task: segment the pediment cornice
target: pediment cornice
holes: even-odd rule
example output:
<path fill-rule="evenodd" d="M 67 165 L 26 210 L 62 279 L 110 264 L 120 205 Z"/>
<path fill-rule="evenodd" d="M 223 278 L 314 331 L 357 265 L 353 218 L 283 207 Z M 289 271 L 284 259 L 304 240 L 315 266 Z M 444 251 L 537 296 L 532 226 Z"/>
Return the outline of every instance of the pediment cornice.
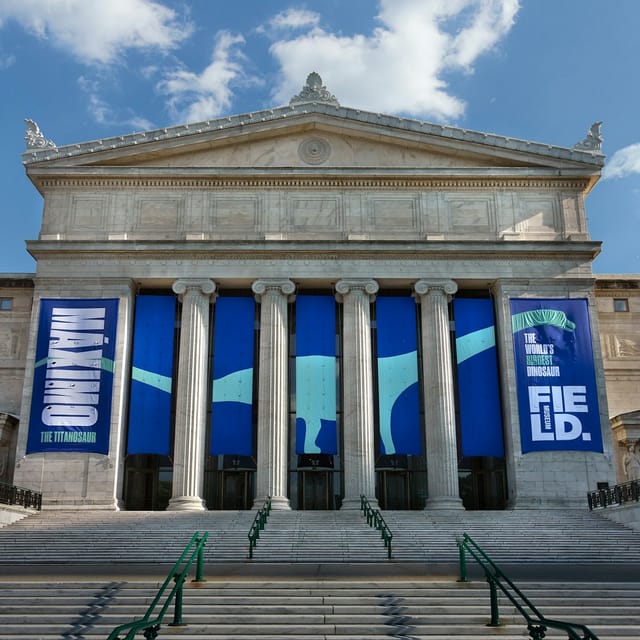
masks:
<path fill-rule="evenodd" d="M 183 149 L 207 144 L 216 139 L 241 139 L 253 135 L 267 135 L 293 127 L 312 127 L 319 124 L 358 131 L 364 134 L 386 136 L 390 138 L 419 140 L 426 144 L 444 149 L 461 148 L 478 153 L 497 157 L 531 159 L 533 164 L 571 164 L 578 167 L 598 169 L 604 165 L 604 156 L 600 150 L 584 150 L 563 147 L 400 117 L 373 113 L 324 102 L 302 102 L 283 107 L 221 118 L 192 124 L 186 124 L 75 144 L 28 149 L 22 156 L 25 166 L 43 163 L 92 164 L 99 163 L 103 157 L 108 159 L 132 157 L 165 149 Z"/>
<path fill-rule="evenodd" d="M 547 175 L 543 172 L 536 174 L 531 172 L 501 176 L 467 172 L 455 176 L 447 171 L 447 175 L 348 175 L 208 175 L 156 175 L 149 173 L 130 175 L 81 175 L 42 175 L 33 181 L 43 190 L 62 189 L 110 190 L 115 189 L 213 190 L 286 190 L 292 189 L 339 190 L 408 190 L 421 191 L 450 189 L 473 190 L 570 190 L 582 192 L 589 188 L 593 181 L 582 177 Z"/>

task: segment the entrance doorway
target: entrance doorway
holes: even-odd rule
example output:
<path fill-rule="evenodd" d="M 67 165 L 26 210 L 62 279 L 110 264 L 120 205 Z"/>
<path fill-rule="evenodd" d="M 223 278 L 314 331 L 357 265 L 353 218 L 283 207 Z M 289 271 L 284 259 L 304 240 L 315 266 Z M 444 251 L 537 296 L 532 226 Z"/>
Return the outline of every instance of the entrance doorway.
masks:
<path fill-rule="evenodd" d="M 331 505 L 333 493 L 332 480 L 332 472 L 325 470 L 300 470 L 298 474 L 300 486 L 299 487 L 299 504 L 298 508 L 304 510 L 327 510 L 335 508 Z"/>
<path fill-rule="evenodd" d="M 204 486 L 204 497 L 209 510 L 247 510 L 252 508 L 254 497 L 255 462 L 252 457 L 223 455 L 209 458 L 205 467 Z"/>
<path fill-rule="evenodd" d="M 409 506 L 410 487 L 409 486 L 409 473 L 405 470 L 380 470 L 376 472 L 377 478 L 377 497 L 380 507 L 387 510 L 407 510 Z"/>
<path fill-rule="evenodd" d="M 379 457 L 376 464 L 376 497 L 381 509 L 392 510 L 408 510 L 424 508 L 426 496 L 426 473 L 424 460 L 421 456 L 397 455 L 384 455 Z"/>
<path fill-rule="evenodd" d="M 172 493 L 172 467 L 168 458 L 155 455 L 131 455 L 126 459 L 125 476 L 124 501 L 126 510 L 166 510 Z"/>
<path fill-rule="evenodd" d="M 250 508 L 253 501 L 253 479 L 254 475 L 253 471 L 243 470 L 238 471 L 232 470 L 225 470 L 221 472 L 222 476 L 222 493 L 221 510 L 245 510 Z"/>
<path fill-rule="evenodd" d="M 341 500 L 340 492 L 340 475 L 334 467 L 334 456 L 330 454 L 301 454 L 296 457 L 296 468 L 290 471 L 291 505 L 300 510 L 334 510 L 339 508 Z"/>
<path fill-rule="evenodd" d="M 500 510 L 505 509 L 507 497 L 505 465 L 504 460 L 496 458 L 484 457 L 462 459 L 462 464 L 459 469 L 460 493 L 465 508 L 469 510 Z"/>

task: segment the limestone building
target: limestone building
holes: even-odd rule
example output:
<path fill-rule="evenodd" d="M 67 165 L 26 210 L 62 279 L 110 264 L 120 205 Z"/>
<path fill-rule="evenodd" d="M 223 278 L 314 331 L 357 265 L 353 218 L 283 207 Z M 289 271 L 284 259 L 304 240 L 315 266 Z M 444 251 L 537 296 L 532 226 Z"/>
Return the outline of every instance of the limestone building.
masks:
<path fill-rule="evenodd" d="M 640 276 L 622 275 L 597 275 L 595 283 L 595 291 L 600 327 L 600 338 L 604 364 L 606 386 L 613 439 L 614 457 L 618 482 L 626 482 L 640 479 Z M 630 458 L 635 461 L 636 471 L 632 472 L 628 463 Z"/>
<path fill-rule="evenodd" d="M 587 231 L 584 201 L 603 167 L 597 123 L 584 141 L 569 149 L 341 107 L 314 73 L 289 106 L 57 148 L 30 121 L 23 164 L 44 200 L 41 234 L 27 248 L 37 261 L 13 482 L 42 491 L 45 507 L 212 509 L 249 508 L 271 495 L 275 508 L 312 509 L 358 508 L 362 493 L 386 508 L 521 508 L 583 504 L 587 490 L 616 481 L 591 263 L 601 249 Z"/>

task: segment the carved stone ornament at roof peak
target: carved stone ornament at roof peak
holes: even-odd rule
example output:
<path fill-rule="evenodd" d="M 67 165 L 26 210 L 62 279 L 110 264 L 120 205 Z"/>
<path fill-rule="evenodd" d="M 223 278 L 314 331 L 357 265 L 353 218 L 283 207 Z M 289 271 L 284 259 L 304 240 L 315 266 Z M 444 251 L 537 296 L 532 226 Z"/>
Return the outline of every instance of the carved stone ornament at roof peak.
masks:
<path fill-rule="evenodd" d="M 27 126 L 25 137 L 26 146 L 27 150 L 40 149 L 56 149 L 55 143 L 51 140 L 46 139 L 36 122 L 28 118 L 25 118 L 25 122 Z"/>
<path fill-rule="evenodd" d="M 600 151 L 602 146 L 603 139 L 601 133 L 602 120 L 592 124 L 584 140 L 575 144 L 573 148 L 577 150 L 586 151 Z"/>
<path fill-rule="evenodd" d="M 321 102 L 331 104 L 337 107 L 341 106 L 334 95 L 330 93 L 322 83 L 322 78 L 318 73 L 312 72 L 307 76 L 306 84 L 300 93 L 292 97 L 290 101 L 290 105 L 294 105 L 302 103 L 313 102 Z"/>

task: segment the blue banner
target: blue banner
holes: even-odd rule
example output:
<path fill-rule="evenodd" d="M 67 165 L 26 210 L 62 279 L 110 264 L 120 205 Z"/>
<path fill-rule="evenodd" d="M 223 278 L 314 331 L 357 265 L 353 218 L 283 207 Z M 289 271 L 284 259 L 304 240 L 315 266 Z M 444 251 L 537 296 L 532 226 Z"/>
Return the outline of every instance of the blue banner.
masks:
<path fill-rule="evenodd" d="M 108 454 L 113 386 L 113 374 L 117 321 L 118 299 L 41 299 L 40 304 L 40 315 L 36 349 L 31 411 L 26 453 L 55 452 L 79 452 Z"/>
<path fill-rule="evenodd" d="M 172 375 L 173 371 L 176 301 L 175 296 L 137 295 L 136 302 L 133 342 L 132 365 L 129 410 L 129 425 L 127 447 L 127 454 L 148 454 L 169 455 L 170 447 Z"/>
<path fill-rule="evenodd" d="M 511 308 L 522 447 L 522 452 L 567 450 L 602 451 L 602 439 L 587 299 L 511 299 Z"/>
<path fill-rule="evenodd" d="M 215 304 L 213 363 L 213 377 L 210 454 L 214 455 L 223 454 L 249 456 L 253 455 L 253 384 L 255 303 L 253 297 L 219 297 Z"/>
<path fill-rule="evenodd" d="M 336 394 L 335 299 L 331 296 L 298 295 L 296 302 L 296 454 L 337 454 Z"/>
<path fill-rule="evenodd" d="M 455 323 L 458 403 L 460 419 L 462 452 L 463 457 L 478 456 L 504 457 L 504 451 L 495 332 L 495 325 L 493 303 L 490 298 L 455 298 L 453 302 Z"/>
<path fill-rule="evenodd" d="M 403 454 L 422 455 L 418 374 L 416 306 L 412 297 L 387 297 L 379 296 L 376 303 L 377 352 L 380 446 L 382 455 Z"/>

